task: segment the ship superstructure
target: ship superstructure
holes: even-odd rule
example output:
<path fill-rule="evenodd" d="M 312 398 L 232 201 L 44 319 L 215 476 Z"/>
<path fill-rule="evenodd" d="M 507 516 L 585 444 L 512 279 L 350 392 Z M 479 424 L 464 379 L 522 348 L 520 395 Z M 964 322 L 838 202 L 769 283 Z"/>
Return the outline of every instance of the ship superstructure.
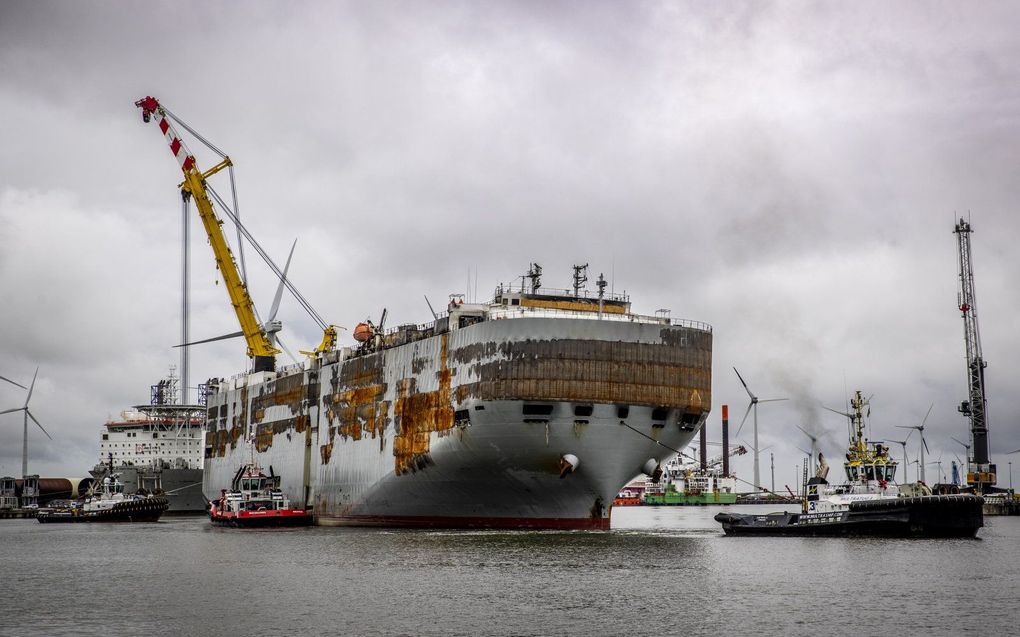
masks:
<path fill-rule="evenodd" d="M 641 503 L 647 505 L 687 505 L 732 504 L 736 502 L 737 492 L 737 481 L 735 477 L 724 473 L 722 469 L 723 459 L 729 456 L 746 454 L 748 450 L 740 444 L 732 450 L 707 460 L 703 469 L 696 460 L 678 454 L 664 463 L 661 478 L 657 481 L 648 478 L 643 485 Z"/>
<path fill-rule="evenodd" d="M 178 403 L 178 381 L 172 369 L 169 376 L 151 387 L 150 403 L 136 406 L 121 412 L 119 419 L 109 421 L 101 428 L 99 460 L 93 473 L 102 472 L 111 462 L 127 493 L 134 493 L 140 489 L 146 492 L 166 494 L 170 504 L 169 514 L 193 513 L 198 514 L 205 512 L 205 501 L 201 490 L 205 442 L 205 407 L 201 405 L 183 405 Z"/>

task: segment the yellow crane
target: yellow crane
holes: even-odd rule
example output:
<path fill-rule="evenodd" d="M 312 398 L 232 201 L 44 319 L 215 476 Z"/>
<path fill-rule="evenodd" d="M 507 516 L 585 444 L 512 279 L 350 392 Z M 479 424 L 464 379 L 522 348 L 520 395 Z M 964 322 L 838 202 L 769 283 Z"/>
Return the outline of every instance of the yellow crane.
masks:
<path fill-rule="evenodd" d="M 184 181 L 179 185 L 184 196 L 193 198 L 241 329 L 240 335 L 246 339 L 248 356 L 253 359 L 254 371 L 271 371 L 275 369 L 275 355 L 279 353 L 266 329 L 260 323 L 246 285 L 239 272 L 233 256 L 222 230 L 222 220 L 217 217 L 207 191 L 206 179 L 232 165 L 230 158 L 226 156 L 216 165 L 204 172 L 199 169 L 194 156 L 187 147 L 171 123 L 167 113 L 156 98 L 148 96 L 135 102 L 136 106 L 142 109 L 143 122 L 148 122 L 154 119 L 164 135 L 184 174 Z M 326 324 L 292 288 L 299 300 L 319 323 L 324 333 L 323 340 L 313 352 L 301 352 L 314 356 L 335 347 L 337 334 L 336 326 Z M 285 281 L 285 275 L 281 275 L 281 286 Z"/>

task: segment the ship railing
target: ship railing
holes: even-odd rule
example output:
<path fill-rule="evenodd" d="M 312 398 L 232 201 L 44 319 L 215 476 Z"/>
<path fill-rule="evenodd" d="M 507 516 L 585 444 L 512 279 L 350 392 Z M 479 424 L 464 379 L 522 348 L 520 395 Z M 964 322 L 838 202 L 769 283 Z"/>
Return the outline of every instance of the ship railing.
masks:
<path fill-rule="evenodd" d="M 535 317 L 556 318 L 567 318 L 587 320 L 595 320 L 678 326 L 709 332 L 713 331 L 711 325 L 703 322 L 685 319 L 673 319 L 666 317 L 635 314 L 620 314 L 604 312 L 600 316 L 598 312 L 544 308 L 522 307 L 495 308 L 489 311 L 489 318 L 497 320 Z"/>
<path fill-rule="evenodd" d="M 570 297 L 596 300 L 600 297 L 598 291 L 582 289 L 576 292 L 571 288 L 553 288 L 543 287 L 536 290 L 528 286 L 524 286 L 501 283 L 494 289 L 494 299 L 509 294 L 520 294 L 540 296 Z M 602 300 L 617 302 L 629 302 L 629 296 L 625 293 L 603 292 Z"/>

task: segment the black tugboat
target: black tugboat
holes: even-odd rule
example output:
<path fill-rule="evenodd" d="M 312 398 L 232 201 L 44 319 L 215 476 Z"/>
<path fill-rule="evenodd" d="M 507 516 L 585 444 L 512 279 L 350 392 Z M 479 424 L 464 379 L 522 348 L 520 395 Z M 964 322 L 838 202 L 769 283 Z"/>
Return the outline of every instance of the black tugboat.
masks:
<path fill-rule="evenodd" d="M 983 525 L 983 497 L 971 495 L 932 495 L 930 489 L 922 483 L 897 485 L 894 481 L 897 464 L 884 444 L 865 441 L 862 411 L 865 403 L 858 390 L 851 401 L 853 412 L 847 415 L 851 421 L 851 438 L 844 465 L 848 482 L 842 485 L 830 485 L 826 480 L 828 467 L 822 458 L 816 476 L 808 482 L 802 513 L 783 512 L 758 515 L 719 513 L 715 517 L 727 535 L 857 536 L 904 537 L 974 537 Z"/>
<path fill-rule="evenodd" d="M 73 501 L 62 507 L 40 509 L 35 518 L 41 523 L 98 522 L 156 522 L 170 505 L 166 497 L 148 494 L 137 494 L 127 495 L 123 493 L 124 486 L 117 478 L 117 474 L 107 474 L 95 488 L 94 492 L 82 501 Z"/>

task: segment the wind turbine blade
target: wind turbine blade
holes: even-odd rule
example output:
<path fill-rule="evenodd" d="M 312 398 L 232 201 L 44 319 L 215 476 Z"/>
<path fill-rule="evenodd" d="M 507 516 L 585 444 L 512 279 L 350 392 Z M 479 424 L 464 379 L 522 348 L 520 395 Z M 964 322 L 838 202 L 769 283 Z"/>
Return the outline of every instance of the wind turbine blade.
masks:
<path fill-rule="evenodd" d="M 794 425 L 799 429 L 811 440 L 813 444 L 816 444 L 819 439 L 818 437 L 813 435 L 803 428 L 798 425 Z"/>
<path fill-rule="evenodd" d="M 31 412 L 26 409 L 25 412 L 28 417 L 42 430 L 44 434 L 46 434 L 49 439 L 52 440 L 52 438 L 39 422 L 34 416 Z"/>
<path fill-rule="evenodd" d="M 922 427 L 924 426 L 926 421 L 932 410 L 934 405 L 934 403 L 932 403 L 929 408 L 929 409 L 926 414 L 926 415 L 922 421 L 921 426 Z"/>
<path fill-rule="evenodd" d="M 733 437 L 739 437 L 739 434 L 743 426 L 746 421 L 749 414 L 754 403 L 749 403 L 748 408 L 739 426 L 736 435 Z"/>
<path fill-rule="evenodd" d="M 785 401 L 789 399 L 787 398 L 777 398 L 773 399 L 760 399 L 756 402 L 761 403 L 772 402 Z"/>
<path fill-rule="evenodd" d="M 275 335 L 276 345 L 280 346 L 283 350 L 291 359 L 295 364 L 299 364 L 300 362 L 285 345 L 280 338 L 278 333 Z"/>
<path fill-rule="evenodd" d="M 916 430 L 919 428 L 916 426 L 904 426 L 898 425 L 894 427 L 901 428 L 906 428 L 912 430 Z M 909 438 L 909 433 L 908 436 Z"/>
<path fill-rule="evenodd" d="M 735 367 L 733 367 L 735 373 L 751 399 L 754 400 L 755 396 L 751 393 L 746 383 Z"/>
<path fill-rule="evenodd" d="M 1020 452 L 1020 449 L 1018 449 L 1007 453 L 1006 455 L 1009 455 Z M 1 413 L 3 413 L 4 412 L 0 412 Z"/>
<path fill-rule="evenodd" d="M 287 278 L 287 274 L 293 253 L 296 246 L 296 238 L 293 243 L 284 268 L 282 272 L 281 278 L 274 297 L 269 316 L 266 322 L 270 322 L 274 320 L 278 311 Z"/>
<path fill-rule="evenodd" d="M 9 409 L 2 411 L 0 411 L 0 415 L 20 411 L 22 411 L 26 408 L 22 407 L 21 408 L 17 408 Z"/>
<path fill-rule="evenodd" d="M 193 341 L 188 343 L 173 346 L 174 348 L 187 347 L 199 344 L 201 344 L 239 337 L 244 335 L 244 331 L 240 331 L 228 334 L 197 341 Z"/>
<path fill-rule="evenodd" d="M 36 380 L 38 372 L 38 367 L 37 367 L 33 376 L 32 381 L 28 390 L 28 394 L 26 398 L 25 404 L 26 410 L 29 403 L 32 394 L 34 389 L 34 384 Z"/>
<path fill-rule="evenodd" d="M 950 438 L 962 446 L 966 448 L 970 448 L 970 445 L 966 444 L 951 436 Z"/>
<path fill-rule="evenodd" d="M 823 405 L 823 409 L 825 409 L 833 413 L 835 413 L 843 416 L 849 418 L 854 418 L 851 414 L 833 409 L 827 407 Z"/>
<path fill-rule="evenodd" d="M 2 380 L 17 386 L 23 389 L 27 389 L 27 388 L 19 383 L 18 383 L 7 378 L 2 376 L 0 376 L 0 380 Z"/>
<path fill-rule="evenodd" d="M 926 442 L 922 434 L 922 442 L 927 453 L 928 452 L 930 455 L 930 451 Z"/>

